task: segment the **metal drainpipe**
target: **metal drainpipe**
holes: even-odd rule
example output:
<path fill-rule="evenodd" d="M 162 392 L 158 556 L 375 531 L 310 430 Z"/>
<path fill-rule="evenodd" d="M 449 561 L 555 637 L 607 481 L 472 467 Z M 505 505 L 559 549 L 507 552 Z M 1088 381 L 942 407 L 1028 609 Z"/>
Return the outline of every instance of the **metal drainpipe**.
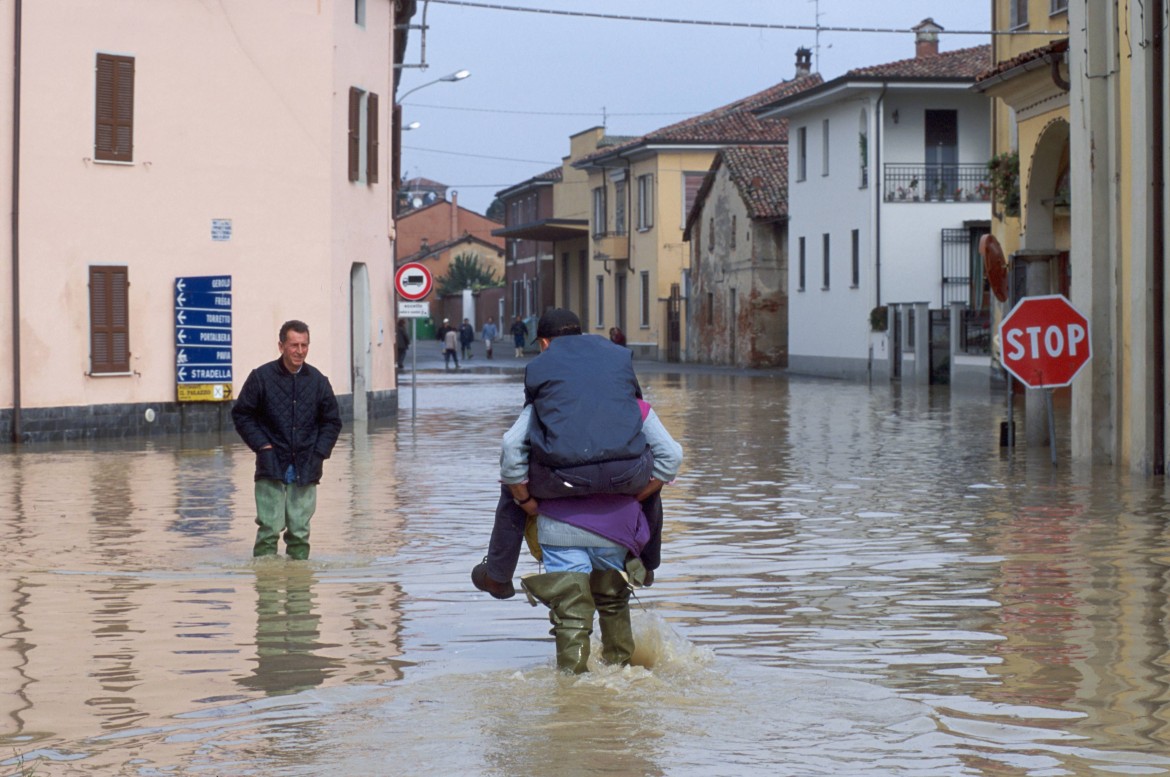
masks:
<path fill-rule="evenodd" d="M 21 105 L 21 56 L 22 0 L 16 0 L 14 7 L 15 20 L 14 45 L 13 139 L 12 144 L 12 185 L 11 240 L 12 312 L 13 401 L 12 422 L 12 441 L 20 444 L 22 435 L 21 412 L 21 359 L 19 245 L 19 193 Z"/>
<path fill-rule="evenodd" d="M 1164 0 L 1151 0 L 1150 18 L 1152 22 L 1151 73 L 1151 168 L 1152 251 L 1153 341 L 1155 367 L 1153 408 L 1154 412 L 1154 475 L 1165 475 L 1166 398 L 1165 319 L 1165 205 L 1165 128 L 1163 118 L 1165 103 L 1163 96 L 1165 57 L 1163 26 Z"/>

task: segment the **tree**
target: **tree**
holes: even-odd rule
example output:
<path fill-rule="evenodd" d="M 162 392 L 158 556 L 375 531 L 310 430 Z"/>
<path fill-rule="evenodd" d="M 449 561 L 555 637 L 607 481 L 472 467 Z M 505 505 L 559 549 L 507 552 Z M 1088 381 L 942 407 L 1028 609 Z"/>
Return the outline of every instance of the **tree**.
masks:
<path fill-rule="evenodd" d="M 456 256 L 445 274 L 436 278 L 436 287 L 439 295 L 455 294 L 469 288 L 476 291 L 486 288 L 495 288 L 503 285 L 503 280 L 495 278 L 495 273 L 493 269 L 481 266 L 479 254 L 460 254 Z"/>

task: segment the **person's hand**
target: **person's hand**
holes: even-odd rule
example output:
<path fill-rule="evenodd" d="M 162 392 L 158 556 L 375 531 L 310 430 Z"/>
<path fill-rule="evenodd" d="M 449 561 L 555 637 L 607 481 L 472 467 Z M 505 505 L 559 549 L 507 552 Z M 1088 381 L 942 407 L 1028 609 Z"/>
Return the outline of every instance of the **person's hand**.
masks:
<path fill-rule="evenodd" d="M 640 502 L 646 499 L 660 491 L 664 484 L 661 480 L 651 477 L 646 486 L 635 496 L 636 500 Z"/>

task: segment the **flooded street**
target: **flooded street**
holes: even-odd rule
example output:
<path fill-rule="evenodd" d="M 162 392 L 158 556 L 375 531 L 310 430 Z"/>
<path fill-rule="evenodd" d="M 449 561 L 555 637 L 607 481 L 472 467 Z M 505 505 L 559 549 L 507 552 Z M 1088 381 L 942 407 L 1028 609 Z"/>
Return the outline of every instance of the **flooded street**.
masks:
<path fill-rule="evenodd" d="M 1162 481 L 1050 463 L 1046 448 L 1005 454 L 998 446 L 999 400 L 906 388 L 723 374 L 644 374 L 647 398 L 687 453 L 681 477 L 665 493 L 664 566 L 634 607 L 640 666 L 570 678 L 555 674 L 546 613 L 518 597 L 500 602 L 472 588 L 467 573 L 485 552 L 498 486 L 498 443 L 523 399 L 517 375 L 419 374 L 417 419 L 412 423 L 410 383 L 403 383 L 398 424 L 345 429 L 319 487 L 310 562 L 253 561 L 253 457 L 235 436 L 99 443 L 89 447 L 33 446 L 0 452 L 0 528 L 7 548 L 0 566 L 3 724 L 0 775 L 743 775 L 1023 775 L 1170 774 L 1170 536 Z M 525 553 L 519 573 L 538 570 Z"/>

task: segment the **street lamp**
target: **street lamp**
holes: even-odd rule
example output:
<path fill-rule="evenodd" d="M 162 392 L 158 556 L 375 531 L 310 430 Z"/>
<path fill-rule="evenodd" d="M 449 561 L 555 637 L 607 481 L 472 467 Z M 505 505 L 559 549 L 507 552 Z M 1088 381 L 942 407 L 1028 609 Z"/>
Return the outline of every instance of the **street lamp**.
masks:
<path fill-rule="evenodd" d="M 422 84 L 409 90 L 398 97 L 397 102 L 400 106 L 407 96 L 425 87 L 441 82 L 454 82 L 462 80 L 470 76 L 471 72 L 465 68 L 433 80 Z"/>
<path fill-rule="evenodd" d="M 419 121 L 414 121 L 410 123 L 401 127 L 402 131 L 409 131 L 417 129 L 422 125 Z"/>

